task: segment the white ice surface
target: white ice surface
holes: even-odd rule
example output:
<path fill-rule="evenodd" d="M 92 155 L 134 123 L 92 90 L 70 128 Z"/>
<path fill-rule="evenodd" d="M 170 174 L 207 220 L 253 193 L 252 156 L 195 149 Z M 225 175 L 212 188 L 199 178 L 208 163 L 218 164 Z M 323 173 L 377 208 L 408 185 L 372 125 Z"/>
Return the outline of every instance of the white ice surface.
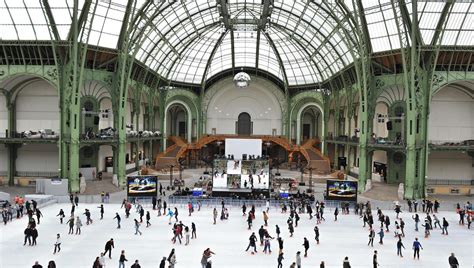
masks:
<path fill-rule="evenodd" d="M 246 217 L 242 217 L 240 207 L 230 207 L 230 219 L 225 221 L 218 220 L 217 225 L 212 225 L 212 208 L 206 207 L 189 217 L 186 208 L 179 206 L 180 218 L 184 224 L 190 224 L 193 220 L 197 226 L 197 239 L 192 240 L 188 246 L 171 243 L 172 233 L 166 217 L 157 217 L 156 211 L 152 212 L 151 227 L 145 228 L 144 222 L 141 229 L 143 236 L 134 236 L 133 218 L 138 217 L 133 208 L 131 218 L 126 219 L 119 204 L 106 204 L 104 220 L 99 220 L 98 204 L 80 204 L 76 211 L 82 213 L 86 207 L 92 210 L 93 225 L 85 225 L 85 215 L 80 215 L 84 224 L 81 235 L 68 235 L 68 228 L 66 224 L 61 225 L 56 215 L 61 207 L 68 214 L 70 210 L 70 204 L 55 204 L 42 209 L 44 216 L 38 228 L 39 234 L 37 247 L 23 246 L 23 231 L 27 223 L 26 217 L 0 227 L 0 268 L 31 267 L 36 259 L 46 268 L 49 260 L 55 260 L 58 268 L 91 267 L 95 258 L 99 255 L 108 239 L 114 238 L 115 244 L 111 260 L 107 259 L 107 267 L 117 267 L 120 250 L 124 249 L 129 262 L 126 267 L 130 267 L 134 260 L 138 259 L 144 268 L 157 267 L 162 257 L 167 256 L 172 248 L 176 249 L 177 263 L 176 267 L 200 267 L 201 254 L 205 248 L 209 247 L 217 254 L 212 257 L 213 267 L 277 267 L 278 242 L 272 239 L 272 255 L 262 254 L 263 247 L 258 246 L 258 254 L 252 255 L 245 251 L 251 231 L 247 230 Z M 451 252 L 455 253 L 462 267 L 473 267 L 473 231 L 458 225 L 456 212 L 442 212 L 438 216 L 441 220 L 444 215 L 450 221 L 449 236 L 443 236 L 438 228 L 433 230 L 431 238 L 423 238 L 423 228 L 418 233 L 414 231 L 414 223 L 409 213 L 401 213 L 406 223 L 406 236 L 403 240 L 405 245 L 404 258 L 397 257 L 395 239 L 392 232 L 386 234 L 383 245 L 377 245 L 378 235 L 373 248 L 367 246 L 368 238 L 368 229 L 362 227 L 362 221 L 355 215 L 340 215 L 337 222 L 333 221 L 332 211 L 326 208 L 325 215 L 326 221 L 319 225 L 321 243 L 316 245 L 313 231 L 315 217 L 311 222 L 306 214 L 302 216 L 294 235 L 291 239 L 287 230 L 286 220 L 289 214 L 281 214 L 276 208 L 272 208 L 269 214 L 269 233 L 275 236 L 275 223 L 280 226 L 284 240 L 284 267 L 289 267 L 294 260 L 296 251 L 303 251 L 303 237 L 307 237 L 311 243 L 308 258 L 303 258 L 302 267 L 319 267 L 319 263 L 324 260 L 327 267 L 342 267 L 343 257 L 348 256 L 352 267 L 372 267 L 372 258 L 373 250 L 378 250 L 380 267 L 448 267 L 447 259 Z M 411 246 L 415 236 L 418 236 L 423 247 L 420 260 L 413 260 Z M 62 237 L 61 253 L 52 255 L 56 233 L 60 233 Z M 258 228 L 263 224 L 261 208 L 257 208 L 257 216 L 252 230 L 258 235 Z M 122 229 L 116 230 L 115 212 L 122 214 Z M 395 219 L 394 213 L 390 210 L 391 228 L 393 230 Z"/>

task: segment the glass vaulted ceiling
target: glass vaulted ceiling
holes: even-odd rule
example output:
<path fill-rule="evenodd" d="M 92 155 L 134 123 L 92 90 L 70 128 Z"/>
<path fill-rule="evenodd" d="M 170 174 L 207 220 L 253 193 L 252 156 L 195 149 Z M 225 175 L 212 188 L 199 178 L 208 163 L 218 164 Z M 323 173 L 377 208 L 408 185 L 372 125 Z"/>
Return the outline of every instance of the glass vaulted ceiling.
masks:
<path fill-rule="evenodd" d="M 344 13 L 342 8 L 333 1 L 302 1 L 280 0 L 272 1 L 270 8 L 265 8 L 265 1 L 260 0 L 174 1 L 158 1 L 134 0 L 136 8 L 131 11 L 135 17 L 140 7 L 146 5 L 141 21 L 137 21 L 137 29 L 145 25 L 144 19 L 152 19 L 153 23 L 148 27 L 146 36 L 135 58 L 168 80 L 199 84 L 216 74 L 233 68 L 238 69 L 245 67 L 256 68 L 270 73 L 291 85 L 313 84 L 327 79 L 353 61 L 353 57 L 359 57 L 353 47 L 357 40 L 352 29 L 354 24 Z M 50 40 L 54 38 L 51 33 L 44 0 L 0 0 L 0 40 Z M 395 16 L 400 14 L 400 1 L 382 0 L 362 0 L 373 52 L 387 51 L 400 48 Z M 94 11 L 91 31 L 86 41 L 90 44 L 115 49 L 117 45 L 126 8 L 127 0 L 93 0 L 90 10 Z M 474 38 L 474 4 L 470 1 L 456 1 L 447 20 L 445 31 L 441 41 L 441 45 L 472 46 Z M 417 1 L 418 20 L 422 41 L 426 44 L 430 44 L 446 1 Z M 60 40 L 66 40 L 70 29 L 73 4 L 72 0 L 49 0 L 49 4 Z M 349 12 L 353 11 L 352 0 L 343 0 Z M 411 0 L 405 0 L 408 13 L 412 13 Z M 86 0 L 79 0 L 79 12 Z"/>

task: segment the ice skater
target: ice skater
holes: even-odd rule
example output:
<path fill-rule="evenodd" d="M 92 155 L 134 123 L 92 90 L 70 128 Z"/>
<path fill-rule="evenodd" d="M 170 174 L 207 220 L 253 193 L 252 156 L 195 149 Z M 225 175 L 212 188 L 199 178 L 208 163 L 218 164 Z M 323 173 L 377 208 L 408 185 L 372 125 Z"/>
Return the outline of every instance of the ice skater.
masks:
<path fill-rule="evenodd" d="M 69 219 L 66 223 L 67 224 L 69 224 L 69 230 L 68 234 L 74 234 L 74 227 L 75 223 L 74 225 L 75 220 L 73 215 L 71 215 L 71 217 Z"/>
<path fill-rule="evenodd" d="M 206 268 L 210 267 L 210 265 L 211 261 L 209 260 L 213 254 L 214 255 L 216 254 L 208 248 L 203 252 L 203 254 L 201 260 L 201 262 L 202 268 Z"/>
<path fill-rule="evenodd" d="M 317 243 L 318 245 L 319 243 L 319 237 L 320 233 L 319 235 L 319 230 L 318 226 L 315 226 L 314 229 L 315 235 L 315 239 Z"/>
<path fill-rule="evenodd" d="M 267 212 L 263 211 L 263 219 L 266 227 L 267 225 L 268 227 L 268 220 L 269 218 Z"/>
<path fill-rule="evenodd" d="M 379 236 L 379 244 L 383 245 L 384 232 L 385 231 L 381 228 L 379 232 L 377 233 Z"/>
<path fill-rule="evenodd" d="M 280 252 L 278 256 L 277 261 L 278 261 L 277 268 L 282 268 L 283 266 L 282 262 L 284 258 L 283 256 L 283 252 Z"/>
<path fill-rule="evenodd" d="M 119 260 L 119 266 L 117 267 L 121 268 L 125 268 L 125 262 L 128 261 L 125 255 L 125 250 L 122 250 L 121 253 Z"/>
<path fill-rule="evenodd" d="M 415 231 L 418 231 L 418 227 L 420 220 L 419 216 L 420 215 L 416 214 L 413 216 L 412 217 L 415 222 Z M 416 211 L 416 204 L 415 206 L 415 213 Z"/>
<path fill-rule="evenodd" d="M 63 210 L 64 209 L 60 209 L 59 213 L 55 216 L 59 216 L 60 220 L 60 223 L 63 224 L 63 219 L 65 218 L 65 214 Z"/>
<path fill-rule="evenodd" d="M 167 224 L 171 225 L 171 221 L 173 217 L 174 214 L 172 210 L 170 209 L 172 208 L 168 208 L 168 211 L 167 215 L 169 218 L 169 223 Z"/>
<path fill-rule="evenodd" d="M 307 253 L 309 249 L 310 245 L 309 246 L 309 242 L 305 236 L 304 239 L 304 243 L 302 245 L 304 246 L 305 252 L 304 257 L 307 257 Z"/>
<path fill-rule="evenodd" d="M 446 217 L 443 217 L 442 233 L 443 234 L 448 235 L 448 231 L 447 229 L 449 225 L 448 221 L 444 218 Z"/>
<path fill-rule="evenodd" d="M 100 220 L 103 220 L 104 211 L 104 207 L 102 203 L 98 208 L 100 208 L 100 212 L 101 216 Z"/>
<path fill-rule="evenodd" d="M 405 248 L 401 239 L 399 239 L 397 243 L 397 256 L 403 257 L 402 252 L 402 248 L 405 249 Z"/>
<path fill-rule="evenodd" d="M 450 257 L 448 258 L 448 262 L 451 268 L 456 268 L 460 267 L 459 264 L 458 260 L 457 259 L 454 254 L 455 253 L 451 253 Z"/>
<path fill-rule="evenodd" d="M 149 228 L 147 227 L 151 226 L 150 220 L 151 218 L 150 213 L 148 210 L 146 213 L 146 227 Z"/>
<path fill-rule="evenodd" d="M 74 234 L 79 235 L 81 234 L 81 229 L 82 225 L 83 225 L 81 220 L 80 219 L 78 215 L 76 218 L 75 224 L 76 228 L 76 233 Z"/>
<path fill-rule="evenodd" d="M 276 226 L 276 230 L 277 238 L 281 237 L 280 236 L 280 229 L 278 225 L 274 225 Z"/>
<path fill-rule="evenodd" d="M 420 249 L 424 249 L 423 248 L 421 244 L 418 240 L 418 238 L 415 238 L 415 241 L 413 243 L 413 247 L 414 253 L 413 258 L 414 260 L 416 256 L 419 261 L 419 255 Z"/>
<path fill-rule="evenodd" d="M 110 240 L 106 242 L 105 247 L 104 255 L 106 255 L 108 251 L 109 255 L 109 259 L 111 259 L 111 256 L 112 250 L 114 247 L 114 241 L 112 237 Z"/>
<path fill-rule="evenodd" d="M 174 268 L 177 261 L 176 258 L 175 249 L 173 248 L 170 253 L 167 260 L 169 263 L 169 268 Z"/>
<path fill-rule="evenodd" d="M 289 218 L 287 222 L 288 224 L 288 229 L 290 233 L 290 237 L 293 237 L 294 231 L 293 222 L 291 218 Z"/>
<path fill-rule="evenodd" d="M 333 221 L 337 221 L 337 217 L 339 213 L 338 207 L 336 207 L 334 213 L 335 220 Z"/>
<path fill-rule="evenodd" d="M 376 266 L 379 266 L 377 255 L 377 250 L 374 250 L 373 261 L 373 267 L 376 268 L 378 267 Z"/>
<path fill-rule="evenodd" d="M 369 245 L 373 247 L 373 241 L 375 237 L 375 231 L 371 228 L 369 232 L 369 241 L 367 245 L 369 246 Z"/>
<path fill-rule="evenodd" d="M 142 235 L 142 232 L 139 230 L 140 226 L 140 222 L 136 219 L 134 219 L 135 233 L 136 236 L 139 232 L 140 235 Z"/>
<path fill-rule="evenodd" d="M 191 239 L 193 239 L 197 238 L 196 231 L 196 226 L 194 222 L 192 222 L 191 225 Z"/>
<path fill-rule="evenodd" d="M 93 223 L 91 222 L 93 222 L 91 218 L 91 214 L 89 210 L 87 209 L 85 209 L 85 213 L 82 214 L 85 215 L 86 215 L 86 224 L 88 225 Z"/>
<path fill-rule="evenodd" d="M 257 253 L 256 245 L 257 237 L 256 237 L 254 232 L 252 232 L 251 236 L 249 238 L 249 244 L 246 250 L 244 251 L 248 251 L 252 246 L 254 249 L 253 253 Z"/>
<path fill-rule="evenodd" d="M 263 250 L 266 255 L 267 251 L 268 251 L 270 255 L 272 251 L 271 250 L 271 242 L 270 244 L 271 239 L 272 239 L 274 238 L 267 234 L 265 235 L 264 242 L 264 250 Z"/>
<path fill-rule="evenodd" d="M 187 226 L 184 227 L 185 244 L 186 245 L 188 245 L 190 241 L 190 234 L 189 227 Z"/>
<path fill-rule="evenodd" d="M 120 222 L 121 224 L 121 218 L 119 214 L 117 212 L 116 215 L 113 219 L 116 219 L 117 221 L 117 229 L 120 229 L 121 227 Z"/>
<path fill-rule="evenodd" d="M 218 215 L 217 209 L 215 208 L 214 207 L 213 214 L 213 224 L 215 225 L 216 224 L 216 220 Z"/>
<path fill-rule="evenodd" d="M 61 241 L 60 234 L 57 234 L 56 242 L 55 242 L 54 246 L 54 250 L 53 254 L 56 254 L 57 251 L 59 253 L 61 249 Z"/>

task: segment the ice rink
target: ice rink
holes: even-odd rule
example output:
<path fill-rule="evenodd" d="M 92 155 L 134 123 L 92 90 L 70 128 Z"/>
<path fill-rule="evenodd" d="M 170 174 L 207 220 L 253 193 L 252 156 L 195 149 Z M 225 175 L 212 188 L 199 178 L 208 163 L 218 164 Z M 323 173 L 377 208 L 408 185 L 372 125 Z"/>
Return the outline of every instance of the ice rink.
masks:
<path fill-rule="evenodd" d="M 126 219 L 123 211 L 118 204 L 106 204 L 104 220 L 100 220 L 98 204 L 80 204 L 76 209 L 76 214 L 83 213 L 85 208 L 91 209 L 93 221 L 93 225 L 85 225 L 85 215 L 80 215 L 83 223 L 82 235 L 68 235 L 68 225 L 60 225 L 57 215 L 61 207 L 68 216 L 70 209 L 70 204 L 56 204 L 41 209 L 44 215 L 38 228 L 38 246 L 23 246 L 23 231 L 27 224 L 27 216 L 0 227 L 0 268 L 31 267 L 36 259 L 46 268 L 49 260 L 55 260 L 58 268 L 91 267 L 95 259 L 104 249 L 105 244 L 111 237 L 116 241 L 111 260 L 107 259 L 107 267 L 118 267 L 118 260 L 121 250 L 125 249 L 128 260 L 126 267 L 130 267 L 135 259 L 139 260 L 142 268 L 157 267 L 163 256 L 167 256 L 172 248 L 176 249 L 177 267 L 189 268 L 200 267 L 200 261 L 203 250 L 209 247 L 216 253 L 211 259 L 214 267 L 228 268 L 233 267 L 277 267 L 278 242 L 272 239 L 272 254 L 263 254 L 263 248 L 257 244 L 258 252 L 255 256 L 245 251 L 250 233 L 254 231 L 258 238 L 258 229 L 263 224 L 262 215 L 263 208 L 257 208 L 256 219 L 252 230 L 247 230 L 246 217 L 242 217 L 240 207 L 229 207 L 231 219 L 212 224 L 212 207 L 204 207 L 189 217 L 184 205 L 179 207 L 179 218 L 186 225 L 197 224 L 197 239 L 192 239 L 190 245 L 171 244 L 172 232 L 166 216 L 157 217 L 156 211 L 152 211 L 151 227 L 147 228 L 144 221 L 141 228 L 143 235 L 134 235 L 133 218 L 139 218 L 133 207 L 131 217 Z M 388 211 L 391 221 L 391 232 L 385 234 L 384 245 L 378 245 L 378 235 L 376 236 L 373 248 L 368 246 L 368 228 L 363 228 L 361 219 L 355 215 L 339 215 L 337 223 L 334 220 L 333 211 L 327 208 L 324 215 L 327 220 L 319 225 L 321 243 L 316 246 L 313 229 L 316 222 L 315 218 L 310 221 L 307 214 L 301 215 L 301 219 L 293 237 L 289 237 L 286 221 L 289 214 L 283 214 L 276 208 L 271 208 L 269 215 L 269 234 L 276 237 L 275 224 L 280 226 L 284 240 L 284 256 L 283 267 L 289 267 L 294 260 L 297 251 L 303 251 L 303 238 L 307 237 L 310 242 L 308 257 L 302 259 L 302 267 L 318 267 L 323 259 L 328 267 L 342 267 L 343 257 L 348 256 L 352 267 L 372 267 L 373 250 L 377 250 L 380 267 L 449 267 L 447 260 L 451 252 L 455 253 L 460 263 L 460 267 L 472 267 L 474 262 L 473 231 L 459 225 L 457 214 L 443 211 L 438 214 L 438 218 L 446 217 L 450 223 L 448 236 L 441 235 L 440 229 L 434 229 L 428 239 L 424 238 L 422 226 L 419 232 L 414 232 L 414 222 L 411 218 L 412 214 L 405 212 L 400 215 L 406 221 L 403 258 L 396 256 L 396 239 L 393 235 L 395 216 L 393 211 Z M 419 237 L 424 250 L 421 251 L 420 260 L 413 260 L 411 247 L 415 237 Z M 60 233 L 62 238 L 61 253 L 53 255 L 56 233 Z M 115 212 L 119 212 L 122 217 L 122 229 L 116 229 Z M 374 226 L 381 226 L 377 220 Z M 149 206 L 144 210 L 152 210 Z M 425 215 L 419 214 L 422 219 Z"/>

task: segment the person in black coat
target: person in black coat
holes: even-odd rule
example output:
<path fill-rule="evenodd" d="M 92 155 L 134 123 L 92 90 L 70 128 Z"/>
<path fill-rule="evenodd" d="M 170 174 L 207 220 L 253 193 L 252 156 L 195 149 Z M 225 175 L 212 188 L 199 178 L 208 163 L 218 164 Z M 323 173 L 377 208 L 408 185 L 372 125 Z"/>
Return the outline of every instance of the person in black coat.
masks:
<path fill-rule="evenodd" d="M 125 262 L 128 261 L 125 256 L 125 250 L 122 250 L 121 253 L 119 260 L 119 268 L 125 268 Z"/>
<path fill-rule="evenodd" d="M 34 268 L 43 268 L 43 266 L 38 263 L 40 262 L 36 261 L 35 260 L 35 264 L 31 267 Z"/>
<path fill-rule="evenodd" d="M 448 259 L 449 264 L 451 268 L 457 268 L 459 267 L 459 263 L 457 259 L 454 254 L 455 253 L 451 253 L 451 255 Z"/>
<path fill-rule="evenodd" d="M 351 268 L 351 266 L 347 256 L 344 258 L 343 264 L 343 268 Z"/>
<path fill-rule="evenodd" d="M 130 267 L 133 268 L 141 268 L 140 264 L 139 266 L 139 261 L 137 260 L 135 260 L 134 264 Z"/>
<path fill-rule="evenodd" d="M 307 257 L 307 252 L 309 248 L 309 242 L 305 236 L 303 245 L 305 249 L 305 252 L 304 257 Z"/>
<path fill-rule="evenodd" d="M 111 252 L 113 247 L 114 249 L 114 241 L 112 237 L 105 245 L 105 250 L 104 254 L 105 256 L 108 251 L 109 253 L 109 259 L 111 259 Z"/>
<path fill-rule="evenodd" d="M 33 245 L 37 245 L 37 241 L 36 240 L 38 236 L 38 232 L 36 228 L 31 228 L 33 229 L 29 229 L 31 230 L 32 244 Z"/>
<path fill-rule="evenodd" d="M 160 263 L 160 264 L 159 268 L 165 268 L 166 266 L 166 257 L 163 257 Z"/>
<path fill-rule="evenodd" d="M 247 252 L 251 246 L 252 247 L 254 248 L 254 252 L 256 253 L 257 251 L 256 246 L 257 236 L 256 238 L 254 231 L 251 236 L 249 238 L 249 244 L 246 250 Z"/>

